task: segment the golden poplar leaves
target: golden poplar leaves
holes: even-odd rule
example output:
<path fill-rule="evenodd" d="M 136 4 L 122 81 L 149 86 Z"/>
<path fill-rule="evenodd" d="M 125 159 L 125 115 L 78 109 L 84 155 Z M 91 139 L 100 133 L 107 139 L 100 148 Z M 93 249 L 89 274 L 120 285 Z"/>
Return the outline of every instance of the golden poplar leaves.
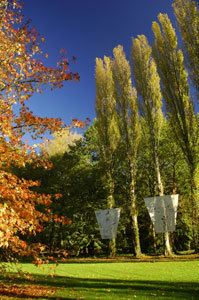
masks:
<path fill-rule="evenodd" d="M 127 149 L 128 149 L 129 156 L 135 155 L 138 146 L 140 135 L 140 131 L 138 111 L 137 94 L 136 89 L 132 87 L 131 72 L 130 64 L 126 57 L 126 56 L 121 45 L 119 45 L 113 49 L 114 58 L 112 65 L 113 72 L 114 86 L 115 95 L 117 110 L 117 117 L 120 130 L 120 134 L 122 137 Z"/>
<path fill-rule="evenodd" d="M 97 124 L 100 138 L 102 145 L 106 145 L 107 150 L 112 152 L 116 149 L 119 138 L 119 131 L 116 118 L 114 90 L 111 62 L 110 58 L 104 56 L 104 60 L 97 58 L 96 61 L 96 70 L 95 74 L 96 84 L 96 103 L 95 107 L 98 120 Z"/>
<path fill-rule="evenodd" d="M 177 48 L 177 37 L 170 21 L 167 15 L 159 14 L 158 18 L 161 24 L 162 28 L 162 33 L 158 23 L 154 22 L 152 26 L 155 38 L 155 42 L 153 48 L 153 52 L 159 72 L 163 85 L 163 93 L 165 100 L 169 105 L 170 110 L 176 113 L 176 108 L 173 101 L 174 99 L 178 99 L 179 103 L 178 108 L 184 105 L 187 106 L 188 105 L 189 97 L 189 88 L 187 80 L 188 75 L 185 69 L 184 64 L 184 59 L 183 54 L 181 50 Z"/>
<path fill-rule="evenodd" d="M 196 163 L 197 152 L 196 150 L 198 143 L 198 129 L 197 120 L 194 111 L 193 101 L 191 100 L 188 81 L 188 74 L 184 65 L 184 57 L 181 49 L 178 49 L 177 44 L 177 37 L 168 16 L 160 14 L 158 17 L 162 28 L 162 32 L 159 25 L 155 21 L 153 24 L 153 30 L 155 38 L 155 42 L 153 46 L 153 52 L 162 83 L 162 92 L 166 103 L 167 113 L 171 121 L 171 124 L 177 140 L 189 163 L 193 167 Z"/>
<path fill-rule="evenodd" d="M 137 90 L 140 97 L 140 111 L 147 121 L 151 131 L 158 137 L 159 133 L 161 129 L 163 117 L 162 112 L 162 96 L 160 86 L 160 78 L 158 74 L 156 64 L 152 56 L 152 51 L 151 47 L 148 42 L 146 37 L 144 35 L 140 35 L 133 40 L 131 52 L 131 57 L 133 69 L 134 78 Z"/>
<path fill-rule="evenodd" d="M 186 58 L 186 65 L 188 68 L 190 73 L 190 77 L 195 88 L 199 91 L 199 11 L 196 2 L 189 0 L 175 0 L 173 4 L 174 10 L 175 15 L 178 23 L 178 28 L 180 32 L 182 38 L 184 51 Z"/>

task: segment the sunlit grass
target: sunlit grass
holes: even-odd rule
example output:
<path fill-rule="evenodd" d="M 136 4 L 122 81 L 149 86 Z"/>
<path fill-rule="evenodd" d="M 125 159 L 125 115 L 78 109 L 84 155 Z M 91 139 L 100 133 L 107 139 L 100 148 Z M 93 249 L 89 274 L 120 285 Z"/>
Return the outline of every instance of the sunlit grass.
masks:
<path fill-rule="evenodd" d="M 55 273 L 47 267 L 43 270 L 28 263 L 19 265 L 24 272 L 29 272 L 34 274 L 35 279 L 32 283 L 20 278 L 15 280 L 15 284 L 31 284 L 40 285 L 44 287 L 48 286 L 56 289 L 55 295 L 33 298 L 38 300 L 49 299 L 112 299 L 116 300 L 129 299 L 180 299 L 199 299 L 199 260 L 198 259 L 190 261 L 144 262 L 113 262 L 105 263 L 81 262 L 60 264 L 55 270 Z M 0 297 L 0 299 L 20 299 L 18 298 Z M 54 273 L 53 278 L 49 275 Z M 24 299 L 32 299 L 30 298 L 23 298 Z"/>

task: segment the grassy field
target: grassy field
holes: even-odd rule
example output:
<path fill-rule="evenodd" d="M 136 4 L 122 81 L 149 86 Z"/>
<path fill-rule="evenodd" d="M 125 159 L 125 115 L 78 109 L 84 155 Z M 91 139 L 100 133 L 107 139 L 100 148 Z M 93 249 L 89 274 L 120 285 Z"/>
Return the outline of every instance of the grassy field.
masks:
<path fill-rule="evenodd" d="M 0 300 L 29 299 L 38 299 L 36 300 L 55 299 L 112 299 L 116 300 L 129 299 L 173 299 L 171 300 L 195 299 L 199 300 L 199 259 L 179 260 L 175 259 L 171 260 L 158 260 L 140 261 L 134 260 L 128 261 L 122 260 L 118 261 L 106 260 L 80 260 L 74 261 L 68 261 L 67 263 L 61 264 L 55 270 L 49 270 L 50 266 L 43 269 L 28 263 L 20 264 L 21 269 L 34 275 L 34 281 L 22 278 L 15 279 L 13 282 L 2 280 L 0 291 Z M 54 274 L 54 276 L 50 276 L 49 272 Z"/>

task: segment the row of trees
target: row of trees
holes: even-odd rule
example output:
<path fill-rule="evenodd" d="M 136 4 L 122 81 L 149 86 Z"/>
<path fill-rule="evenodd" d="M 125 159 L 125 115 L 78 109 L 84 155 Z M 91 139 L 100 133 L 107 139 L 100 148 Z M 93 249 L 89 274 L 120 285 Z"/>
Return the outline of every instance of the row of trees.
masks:
<path fill-rule="evenodd" d="M 98 138 L 97 119 L 94 124 L 87 129 L 84 136 L 77 141 L 75 145 L 68 145 L 67 150 L 64 154 L 60 154 L 60 139 L 56 144 L 56 137 L 53 141 L 53 146 L 57 145 L 57 154 L 50 157 L 50 162 L 54 164 L 50 170 L 42 167 L 36 169 L 31 165 L 14 170 L 18 176 L 28 179 L 39 180 L 42 184 L 36 188 L 38 193 L 50 193 L 53 200 L 48 214 L 55 217 L 50 222 L 46 222 L 42 232 L 29 241 L 49 244 L 49 250 L 53 252 L 62 247 L 77 255 L 110 254 L 110 246 L 107 240 L 101 240 L 98 226 L 94 211 L 98 209 L 106 209 L 110 194 L 110 190 L 106 180 L 106 166 L 101 161 L 101 149 Z M 175 252 L 194 248 L 191 215 L 189 210 L 190 190 L 188 168 L 182 152 L 176 143 L 171 129 L 167 120 L 163 119 L 162 129 L 159 140 L 159 155 L 160 171 L 166 194 L 171 194 L 176 190 L 180 195 L 176 231 L 170 235 L 171 246 Z M 147 125 L 145 119 L 140 119 L 141 134 L 138 149 L 135 182 L 136 205 L 140 247 L 142 253 L 164 253 L 164 237 L 160 234 L 155 234 L 143 198 L 153 195 L 158 194 L 155 167 L 151 154 L 150 135 L 147 131 Z M 127 253 L 136 254 L 136 248 L 134 243 L 135 235 L 133 228 L 131 212 L 130 193 L 129 167 L 126 162 L 120 147 L 114 157 L 112 172 L 114 184 L 114 196 L 115 206 L 122 208 L 117 237 L 116 247 L 117 253 Z M 60 218 L 68 216 L 71 220 L 71 224 L 59 224 L 56 220 L 56 216 Z M 62 139 L 64 145 L 70 144 L 71 138 L 63 134 Z M 55 194 L 62 194 L 61 198 L 56 198 Z"/>
<path fill-rule="evenodd" d="M 42 181 L 37 191 L 41 193 L 62 194 L 60 200 L 53 197 L 52 210 L 48 213 L 60 216 L 70 216 L 73 223 L 69 226 L 56 223 L 54 219 L 46 223 L 45 229 L 38 241 L 43 242 L 47 239 L 52 249 L 62 246 L 75 249 L 77 254 L 92 248 L 92 252 L 106 249 L 110 255 L 115 255 L 116 248 L 122 251 L 131 251 L 137 256 L 141 255 L 142 251 L 157 251 L 161 249 L 167 255 L 172 255 L 172 248 L 178 250 L 187 249 L 191 247 L 197 251 L 199 243 L 198 216 L 198 145 L 199 131 L 198 116 L 194 109 L 194 99 L 191 95 L 188 79 L 190 74 L 191 85 L 198 89 L 197 80 L 197 72 L 195 66 L 198 54 L 196 36 L 199 29 L 199 12 L 195 2 L 190 0 L 175 0 L 173 6 L 184 45 L 183 50 L 179 48 L 175 31 L 167 15 L 159 14 L 158 18 L 160 23 L 154 22 L 152 27 L 155 39 L 153 46 L 149 45 L 146 37 L 142 35 L 133 39 L 131 53 L 131 67 L 121 46 L 116 47 L 113 51 L 113 58 L 96 59 L 96 110 L 97 118 L 92 126 L 86 131 L 84 139 L 70 136 L 67 130 L 56 134 L 54 141 L 47 145 L 46 149 L 50 155 L 54 167 L 50 170 L 40 169 L 34 172 L 30 164 L 20 176 L 31 180 L 35 172 L 35 179 Z M 142 198 L 156 195 L 175 194 L 180 194 L 176 234 L 155 234 Z M 112 208 L 117 206 L 122 207 L 122 214 L 118 234 L 117 247 L 114 238 L 109 244 L 100 242 L 94 210 L 101 208 Z M 79 140 L 75 145 L 69 145 L 75 138 Z M 166 115 L 163 114 L 163 100 L 164 98 Z M 131 84 L 133 75 L 135 87 Z"/>
<path fill-rule="evenodd" d="M 154 21 L 152 27 L 155 40 L 152 48 L 143 34 L 133 39 L 131 52 L 132 70 L 136 89 L 132 87 L 130 65 L 125 56 L 122 46 L 116 47 L 113 51 L 113 58 L 96 59 L 96 102 L 97 124 L 101 152 L 100 156 L 101 162 L 105 167 L 106 181 L 109 187 L 109 195 L 107 199 L 108 208 L 112 208 L 114 204 L 114 180 L 113 176 L 114 158 L 118 151 L 123 155 L 122 159 L 129 166 L 124 170 L 128 171 L 130 208 L 134 235 L 134 243 L 136 256 L 140 255 L 139 231 L 138 227 L 135 189 L 139 142 L 141 134 L 139 115 L 144 119 L 145 129 L 150 137 L 151 152 L 156 176 L 157 192 L 160 196 L 164 196 L 164 187 L 161 176 L 159 157 L 159 140 L 164 121 L 162 109 L 162 99 L 164 97 L 167 121 L 172 129 L 176 143 L 181 150 L 188 166 L 190 183 L 190 205 L 192 225 L 194 248 L 198 250 L 199 245 L 198 226 L 198 166 L 198 144 L 199 138 L 198 117 L 194 109 L 194 101 L 198 99 L 191 96 L 188 78 L 189 73 L 192 85 L 198 90 L 198 51 L 199 10 L 194 1 L 188 0 L 175 0 L 173 6 L 184 47 L 180 50 L 177 40 L 177 36 L 171 22 L 166 14 L 158 14 L 159 23 Z M 168 233 L 165 233 L 165 254 L 172 255 Z M 183 50 L 186 57 L 188 72 L 185 68 Z M 113 248 L 110 253 L 114 254 Z"/>

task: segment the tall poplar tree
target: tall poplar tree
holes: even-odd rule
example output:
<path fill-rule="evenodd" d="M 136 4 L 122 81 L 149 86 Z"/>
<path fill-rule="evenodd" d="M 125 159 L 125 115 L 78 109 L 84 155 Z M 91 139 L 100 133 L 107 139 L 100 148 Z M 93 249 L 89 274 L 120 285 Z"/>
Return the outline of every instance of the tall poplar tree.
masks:
<path fill-rule="evenodd" d="M 137 154 L 140 137 L 140 129 L 137 100 L 137 94 L 136 89 L 132 87 L 131 75 L 131 71 L 129 63 L 127 60 L 122 46 L 119 46 L 113 49 L 114 58 L 112 66 L 113 73 L 115 97 L 118 122 L 121 137 L 120 142 L 121 150 L 123 159 L 125 163 L 127 178 L 129 185 L 130 209 L 132 223 L 133 233 L 133 240 L 135 255 L 140 257 L 141 251 L 139 235 L 139 231 L 137 217 L 136 197 L 135 192 L 135 183 L 137 167 Z"/>
<path fill-rule="evenodd" d="M 189 0 L 175 0 L 173 4 L 175 14 L 178 24 L 178 28 L 181 34 L 184 49 L 186 66 L 187 66 L 190 72 L 190 77 L 193 84 L 199 94 L 199 38 L 198 40 L 199 32 L 199 11 L 195 1 Z"/>
<path fill-rule="evenodd" d="M 189 168 L 191 191 L 191 201 L 192 225 L 194 245 L 195 249 L 197 249 L 199 245 L 197 222 L 199 207 L 198 191 L 199 185 L 198 174 L 199 176 L 198 159 L 198 150 L 199 136 L 198 119 L 194 111 L 194 106 L 190 94 L 188 82 L 188 74 L 185 69 L 184 64 L 184 59 L 182 50 L 178 50 L 177 36 L 173 27 L 167 15 L 165 14 L 159 14 L 158 19 L 161 24 L 162 30 L 157 22 L 153 22 L 152 28 L 155 36 L 155 42 L 153 48 L 153 53 L 158 69 L 162 84 L 162 93 L 165 100 L 167 113 L 177 141 L 185 156 Z"/>
<path fill-rule="evenodd" d="M 160 86 L 160 80 L 159 76 L 157 72 L 157 68 L 154 59 L 151 57 L 152 51 L 151 47 L 148 43 L 147 38 L 143 35 L 141 35 L 137 38 L 133 39 L 133 42 L 131 52 L 131 57 L 133 68 L 134 79 L 138 93 L 141 97 L 140 102 L 140 111 L 143 117 L 145 118 L 148 129 L 149 135 L 150 135 L 152 154 L 155 167 L 157 181 L 158 193 L 162 197 L 164 194 L 164 189 L 161 177 L 160 168 L 158 148 L 159 141 L 161 130 L 163 124 L 162 101 L 162 96 Z M 170 256 L 172 252 L 171 249 L 168 232 L 165 232 L 165 254 Z"/>
<path fill-rule="evenodd" d="M 100 58 L 96 58 L 95 81 L 96 79 L 96 102 L 95 106 L 97 118 L 97 128 L 99 136 L 100 156 L 101 162 L 104 168 L 105 172 L 105 184 L 107 188 L 108 193 L 107 198 L 107 203 L 109 210 L 115 206 L 114 193 L 114 159 L 119 140 L 120 138 L 120 134 L 117 122 L 116 111 L 115 107 L 116 103 L 114 96 L 114 85 L 112 73 L 112 64 L 111 59 L 105 56 L 104 61 Z M 110 240 L 109 249 L 110 255 L 113 256 L 116 254 L 115 239 Z"/>

